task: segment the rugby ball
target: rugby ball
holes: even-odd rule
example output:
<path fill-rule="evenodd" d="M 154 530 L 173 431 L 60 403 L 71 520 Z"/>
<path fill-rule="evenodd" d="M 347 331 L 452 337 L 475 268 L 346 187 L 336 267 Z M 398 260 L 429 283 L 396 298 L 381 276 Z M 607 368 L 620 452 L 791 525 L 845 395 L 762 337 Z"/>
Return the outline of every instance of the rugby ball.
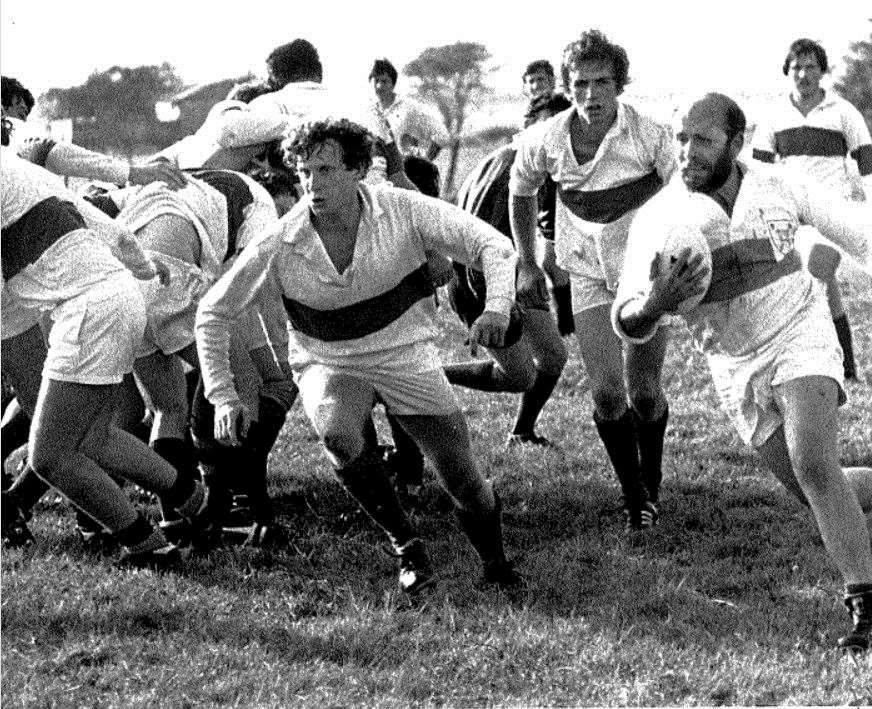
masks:
<path fill-rule="evenodd" d="M 678 313 L 685 314 L 691 311 L 699 305 L 711 283 L 712 273 L 712 253 L 707 239 L 699 228 L 688 225 L 677 225 L 672 227 L 669 233 L 658 251 L 657 262 L 656 266 L 658 274 L 664 275 L 673 268 L 678 259 L 678 255 L 685 249 L 690 249 L 691 257 L 698 254 L 702 256 L 703 262 L 702 291 L 682 301 L 677 308 Z"/>

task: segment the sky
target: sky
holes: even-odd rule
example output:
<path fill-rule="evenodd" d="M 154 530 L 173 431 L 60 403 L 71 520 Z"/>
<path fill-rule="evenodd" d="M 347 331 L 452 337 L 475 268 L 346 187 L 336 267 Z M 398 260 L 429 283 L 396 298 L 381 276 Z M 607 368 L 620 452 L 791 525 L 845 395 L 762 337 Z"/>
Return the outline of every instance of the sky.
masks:
<path fill-rule="evenodd" d="M 524 3 L 484 0 L 440 0 L 430 3 L 390 0 L 365 2 L 338 0 L 151 0 L 147 2 L 36 0 L 3 0 L 0 10 L 0 71 L 19 80 L 37 96 L 51 87 L 68 87 L 83 83 L 91 72 L 115 65 L 132 66 L 170 62 L 188 85 L 263 70 L 263 60 L 273 47 L 302 36 L 319 48 L 327 82 L 350 92 L 365 93 L 372 59 L 387 56 L 399 70 L 425 48 L 469 40 L 482 43 L 490 50 L 496 70 L 490 82 L 501 93 L 520 92 L 520 74 L 530 59 L 547 58 L 558 67 L 562 48 L 586 28 L 597 27 L 628 50 L 633 91 L 644 94 L 667 90 L 768 91 L 787 86 L 780 67 L 789 42 L 804 35 L 823 42 L 837 74 L 851 41 L 870 37 L 872 5 L 868 0 L 770 0 L 625 2 L 612 0 L 601 3 L 546 0 Z"/>

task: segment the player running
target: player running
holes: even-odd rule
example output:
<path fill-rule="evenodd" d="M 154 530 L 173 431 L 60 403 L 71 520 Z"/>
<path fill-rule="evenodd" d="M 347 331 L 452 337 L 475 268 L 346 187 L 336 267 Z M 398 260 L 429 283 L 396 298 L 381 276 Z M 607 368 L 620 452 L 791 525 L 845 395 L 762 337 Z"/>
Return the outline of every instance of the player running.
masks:
<path fill-rule="evenodd" d="M 486 347 L 502 344 L 513 294 L 514 256 L 509 243 L 493 229 L 448 204 L 405 190 L 384 189 L 361 184 L 371 162 L 372 139 L 364 128 L 345 120 L 330 120 L 304 124 L 287 143 L 288 156 L 294 160 L 307 196 L 274 229 L 255 241 L 202 301 L 198 314 L 197 338 L 207 395 L 216 407 L 216 438 L 233 442 L 240 419 L 244 429 L 248 415 L 233 386 L 228 366 L 228 326 L 264 286 L 280 291 L 291 326 L 289 348 L 303 406 L 323 444 L 337 476 L 348 492 L 387 534 L 400 560 L 400 586 L 414 593 L 433 579 L 429 559 L 386 475 L 383 461 L 366 444 L 364 433 L 376 397 L 394 414 L 430 458 L 452 497 L 463 528 L 483 563 L 486 580 L 506 585 L 519 580 L 503 552 L 499 501 L 474 464 L 466 424 L 452 389 L 445 378 L 433 340 L 436 331 L 426 303 L 433 291 L 424 250 L 433 248 L 482 267 L 488 282 L 488 306 L 470 330 L 470 339 Z"/>
<path fill-rule="evenodd" d="M 676 167 L 667 131 L 617 98 L 628 81 L 628 61 L 625 50 L 592 29 L 567 46 L 561 66 L 565 90 L 572 95 L 574 106 L 521 135 L 510 181 L 512 233 L 519 253 L 518 302 L 531 309 L 543 309 L 548 305 L 544 273 L 536 262 L 536 195 L 549 174 L 557 185 L 555 244 L 558 265 L 570 273 L 577 340 L 590 381 L 594 405 L 594 422 L 621 484 L 627 530 L 653 527 L 657 518 L 663 441 L 669 409 L 659 379 L 668 338 L 662 332 L 644 344 L 623 347 L 609 324 L 609 311 L 617 284 L 629 225 L 637 208 L 661 188 Z"/>
<path fill-rule="evenodd" d="M 872 231 L 872 214 L 867 206 L 831 200 L 825 192 L 780 168 L 765 166 L 746 167 L 736 160 L 744 142 L 745 116 L 732 99 L 720 94 L 708 94 L 683 113 L 676 131 L 681 171 L 667 187 L 640 210 L 631 229 L 619 290 L 612 310 L 615 329 L 626 341 L 640 343 L 654 336 L 663 316 L 702 288 L 702 256 L 685 249 L 671 268 L 660 271 L 652 259 L 670 234 L 692 229 L 702 233 L 711 247 L 712 281 L 701 304 L 684 315 L 697 347 L 705 354 L 723 407 L 744 441 L 754 447 L 777 478 L 812 509 L 826 549 L 845 580 L 845 600 L 853 619 L 853 629 L 838 641 L 847 650 L 867 650 L 872 632 L 872 551 L 862 507 L 872 511 L 872 468 L 840 468 L 837 442 L 838 406 L 844 402 L 842 363 L 835 334 L 830 326 L 823 284 L 804 268 L 793 239 L 800 224 L 809 224 L 864 263 L 867 269 Z M 820 252 L 812 251 L 805 261 L 815 271 Z"/>

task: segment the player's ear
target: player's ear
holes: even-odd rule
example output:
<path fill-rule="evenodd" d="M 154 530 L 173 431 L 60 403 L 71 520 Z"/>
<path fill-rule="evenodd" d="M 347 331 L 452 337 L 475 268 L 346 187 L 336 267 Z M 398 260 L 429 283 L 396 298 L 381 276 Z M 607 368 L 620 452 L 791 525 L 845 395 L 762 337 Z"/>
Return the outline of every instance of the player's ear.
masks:
<path fill-rule="evenodd" d="M 730 141 L 730 150 L 734 159 L 740 154 L 744 146 L 744 131 L 737 131 L 732 137 Z"/>

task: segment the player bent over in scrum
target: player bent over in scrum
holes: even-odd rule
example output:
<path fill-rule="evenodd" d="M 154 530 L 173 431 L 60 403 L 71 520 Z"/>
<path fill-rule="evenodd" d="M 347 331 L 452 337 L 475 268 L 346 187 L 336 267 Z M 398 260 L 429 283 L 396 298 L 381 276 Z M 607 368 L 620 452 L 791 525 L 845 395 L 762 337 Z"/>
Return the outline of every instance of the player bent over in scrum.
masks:
<path fill-rule="evenodd" d="M 745 166 L 736 160 L 744 142 L 745 116 L 733 100 L 720 94 L 707 94 L 682 114 L 676 132 L 681 170 L 662 192 L 641 208 L 631 228 L 623 271 L 612 314 L 614 327 L 623 338 L 640 343 L 653 336 L 663 316 L 678 309 L 690 296 L 706 291 L 700 305 L 683 304 L 683 313 L 698 348 L 705 354 L 723 407 L 745 442 L 753 446 L 776 477 L 811 507 L 828 553 L 846 581 L 845 600 L 854 622 L 851 631 L 839 640 L 839 647 L 854 651 L 868 649 L 872 632 L 872 549 L 862 510 L 872 511 L 872 468 L 841 469 L 837 443 L 838 405 L 844 401 L 842 360 L 835 333 L 830 324 L 824 283 L 813 276 L 821 265 L 813 250 L 804 269 L 793 239 L 799 224 L 807 224 L 864 262 L 867 269 L 872 229 L 872 209 L 831 199 L 826 193 L 775 166 Z M 664 239 L 684 230 L 697 230 L 707 239 L 712 259 L 711 285 L 705 290 L 701 255 L 684 248 L 671 268 L 657 268 Z"/>
<path fill-rule="evenodd" d="M 30 464 L 35 472 L 66 495 L 74 504 L 117 535 L 129 563 L 161 564 L 177 558 L 177 551 L 134 507 L 106 471 L 114 472 L 165 498 L 183 517 L 196 518 L 204 512 L 205 494 L 203 487 L 180 478 L 173 468 L 136 439 L 111 425 L 113 399 L 124 374 L 131 371 L 134 351 L 142 333 L 145 319 L 142 298 L 125 266 L 139 278 L 150 279 L 157 275 L 156 262 L 146 259 L 131 236 L 93 213 L 43 169 L 21 159 L 4 146 L 2 159 L 3 275 L 3 361 L 33 422 L 30 435 Z M 53 323 L 45 356 L 37 323 L 40 311 L 49 313 Z M 39 394 L 33 397 L 33 370 L 45 360 Z"/>
<path fill-rule="evenodd" d="M 485 579 L 504 585 L 519 581 L 504 553 L 498 499 L 473 462 L 467 426 L 452 389 L 445 378 L 433 340 L 437 332 L 424 304 L 433 291 L 427 272 L 425 250 L 432 249 L 481 267 L 488 281 L 488 304 L 470 331 L 470 339 L 484 346 L 499 346 L 503 341 L 514 291 L 515 255 L 503 235 L 451 206 L 410 191 L 372 187 L 361 183 L 371 162 L 372 139 L 365 129 L 346 120 L 326 120 L 303 125 L 285 144 L 295 163 L 306 195 L 274 229 L 255 241 L 200 303 L 196 334 L 207 395 L 216 407 L 216 438 L 233 441 L 238 423 L 249 416 L 233 387 L 228 365 L 229 325 L 264 286 L 280 292 L 290 323 L 290 363 L 295 372 L 304 408 L 346 490 L 387 534 L 400 559 L 400 586 L 414 593 L 433 578 L 424 544 L 416 535 L 379 458 L 366 448 L 363 432 L 378 397 L 425 451 L 452 497 L 460 523 L 483 562 Z"/>

